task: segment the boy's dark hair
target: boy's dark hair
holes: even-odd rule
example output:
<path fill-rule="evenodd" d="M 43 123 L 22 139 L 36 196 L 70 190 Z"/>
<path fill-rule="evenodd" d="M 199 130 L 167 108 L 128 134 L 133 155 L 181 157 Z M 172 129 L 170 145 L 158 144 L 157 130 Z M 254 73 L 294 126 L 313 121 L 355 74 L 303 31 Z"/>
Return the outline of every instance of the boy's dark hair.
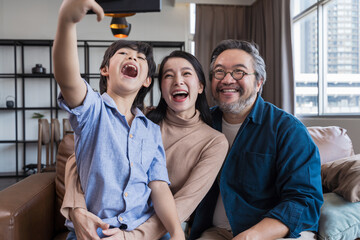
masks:
<path fill-rule="evenodd" d="M 132 108 L 138 108 L 143 111 L 144 109 L 144 99 L 146 95 L 151 89 L 153 87 L 154 81 L 155 69 L 156 67 L 153 56 L 153 51 L 152 47 L 148 44 L 143 42 L 133 41 L 120 40 L 111 44 L 105 52 L 100 68 L 101 69 L 106 66 L 109 66 L 110 59 L 119 49 L 123 48 L 127 48 L 140 52 L 138 53 L 143 53 L 146 57 L 147 62 L 148 66 L 148 74 L 147 76 L 151 78 L 151 84 L 147 87 L 142 87 L 139 91 L 133 103 Z M 100 93 L 102 94 L 107 91 L 107 78 L 101 75 L 99 85 L 100 89 Z"/>
<path fill-rule="evenodd" d="M 205 92 L 206 84 L 205 76 L 201 65 L 199 61 L 192 54 L 182 51 L 175 50 L 169 55 L 164 58 L 161 63 L 159 69 L 159 87 L 161 92 L 161 83 L 163 76 L 163 70 L 164 66 L 169 59 L 174 58 L 182 58 L 186 60 L 193 66 L 198 78 L 204 89 L 202 93 L 198 95 L 195 105 L 195 108 L 200 111 L 200 116 L 203 121 L 210 126 L 212 126 L 212 120 L 211 115 L 207 101 Z M 147 116 L 149 119 L 158 124 L 165 118 L 168 106 L 164 98 L 161 98 L 156 108 L 148 113 Z"/>

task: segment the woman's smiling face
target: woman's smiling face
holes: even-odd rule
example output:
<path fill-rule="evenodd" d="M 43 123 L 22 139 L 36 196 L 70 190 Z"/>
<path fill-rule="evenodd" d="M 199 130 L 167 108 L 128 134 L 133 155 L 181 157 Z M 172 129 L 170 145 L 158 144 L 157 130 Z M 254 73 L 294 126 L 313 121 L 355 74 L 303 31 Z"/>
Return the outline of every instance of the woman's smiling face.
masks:
<path fill-rule="evenodd" d="M 174 111 L 178 115 L 184 118 L 191 118 L 195 113 L 195 104 L 198 96 L 203 90 L 203 85 L 199 81 L 198 77 L 194 68 L 191 63 L 184 59 L 179 57 L 175 57 L 173 58 L 169 58 L 164 65 L 161 83 L 161 88 L 162 96 L 170 109 Z"/>

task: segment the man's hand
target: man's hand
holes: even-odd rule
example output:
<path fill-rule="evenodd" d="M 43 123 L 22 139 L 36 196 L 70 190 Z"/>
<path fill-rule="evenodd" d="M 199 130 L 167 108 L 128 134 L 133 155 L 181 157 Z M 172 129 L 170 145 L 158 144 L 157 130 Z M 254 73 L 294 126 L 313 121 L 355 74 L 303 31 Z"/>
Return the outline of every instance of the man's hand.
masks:
<path fill-rule="evenodd" d="M 232 239 L 234 240 L 262 240 L 261 235 L 256 233 L 256 232 L 250 229 L 247 230 L 239 234 Z"/>
<path fill-rule="evenodd" d="M 109 228 L 109 224 L 105 223 L 98 217 L 92 213 L 82 208 L 76 208 L 74 209 L 69 210 L 69 215 L 70 219 L 73 223 L 75 228 L 75 232 L 78 240 L 98 240 L 100 239 L 96 231 L 98 227 L 104 230 Z"/>
<path fill-rule="evenodd" d="M 264 219 L 255 225 L 234 237 L 233 240 L 272 240 L 282 238 L 286 236 L 288 234 L 289 230 L 287 226 L 285 225 L 280 221 L 276 219 L 268 218 L 264 218 Z"/>

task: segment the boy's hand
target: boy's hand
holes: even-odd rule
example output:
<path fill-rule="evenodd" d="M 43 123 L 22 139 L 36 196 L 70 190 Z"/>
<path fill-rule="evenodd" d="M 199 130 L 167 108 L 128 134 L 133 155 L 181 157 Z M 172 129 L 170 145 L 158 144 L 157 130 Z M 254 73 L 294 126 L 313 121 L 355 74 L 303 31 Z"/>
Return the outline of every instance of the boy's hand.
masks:
<path fill-rule="evenodd" d="M 61 20 L 70 23 L 76 23 L 80 21 L 86 14 L 89 10 L 92 10 L 97 16 L 97 20 L 100 21 L 102 20 L 104 16 L 104 12 L 101 6 L 94 0 L 64 0 L 60 8 L 59 16 Z"/>
<path fill-rule="evenodd" d="M 125 239 L 124 234 L 124 232 L 118 228 L 113 228 L 111 229 L 103 230 L 103 235 L 104 233 L 107 237 L 106 238 L 102 238 L 102 239 L 111 240 L 123 240 Z"/>
<path fill-rule="evenodd" d="M 76 208 L 74 209 L 69 211 L 69 214 L 70 218 L 74 225 L 76 234 L 78 240 L 100 239 L 96 231 L 98 227 L 104 230 L 109 228 L 109 224 L 105 223 L 98 217 L 85 209 L 81 208 Z"/>

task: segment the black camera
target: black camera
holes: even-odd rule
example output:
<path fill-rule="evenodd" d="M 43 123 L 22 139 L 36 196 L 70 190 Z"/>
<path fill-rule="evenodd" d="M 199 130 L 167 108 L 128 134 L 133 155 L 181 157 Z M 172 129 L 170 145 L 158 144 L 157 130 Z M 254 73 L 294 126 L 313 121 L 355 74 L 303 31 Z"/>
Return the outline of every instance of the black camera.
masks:
<path fill-rule="evenodd" d="M 130 13 L 151 12 L 160 12 L 161 8 L 161 0 L 96 0 L 96 1 L 104 10 L 105 14 L 114 13 Z M 87 13 L 94 13 L 91 11 Z"/>

